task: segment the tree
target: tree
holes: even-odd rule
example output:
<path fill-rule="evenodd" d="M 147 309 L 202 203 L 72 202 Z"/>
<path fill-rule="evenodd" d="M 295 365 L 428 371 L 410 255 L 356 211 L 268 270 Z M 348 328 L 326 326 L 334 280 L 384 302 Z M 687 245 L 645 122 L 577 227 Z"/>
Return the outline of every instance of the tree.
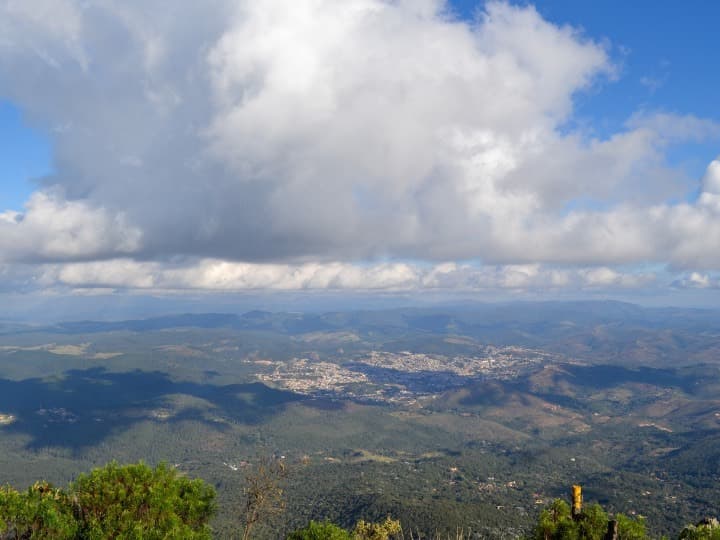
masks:
<path fill-rule="evenodd" d="M 400 522 L 389 517 L 382 522 L 367 522 L 363 520 L 358 521 L 351 533 L 332 523 L 326 521 L 321 523 L 311 521 L 308 526 L 295 531 L 288 536 L 286 540 L 387 540 L 400 538 L 402 534 L 402 530 Z"/>
<path fill-rule="evenodd" d="M 65 493 L 46 482 L 37 482 L 26 491 L 21 493 L 8 486 L 0 489 L 0 538 L 15 539 L 50 539 L 63 540 L 75 538 L 78 531 L 78 524 L 74 514 L 72 504 Z"/>
<path fill-rule="evenodd" d="M 261 459 L 254 471 L 249 472 L 246 476 L 244 516 L 245 520 L 245 527 L 242 540 L 248 540 L 252 530 L 256 524 L 271 517 L 283 511 L 285 507 L 284 492 L 283 486 L 288 473 L 283 460 L 274 457 Z"/>
<path fill-rule="evenodd" d="M 326 521 L 322 522 L 311 521 L 308 525 L 291 533 L 286 540 L 351 540 L 350 532 L 332 523 Z"/>
<path fill-rule="evenodd" d="M 559 538 L 572 537 L 576 534 L 574 531 L 576 527 L 571 517 L 571 510 L 569 504 L 565 501 L 561 499 L 555 499 L 549 506 L 541 512 L 535 531 L 534 536 L 536 540 L 554 540 Z"/>
<path fill-rule="evenodd" d="M 215 490 L 201 480 L 193 480 L 180 476 L 176 470 L 162 464 L 153 469 L 142 463 L 121 466 L 113 462 L 86 475 L 82 475 L 65 490 L 55 488 L 46 482 L 38 482 L 22 494 L 9 487 L 0 489 L 0 538 L 15 540 L 19 539 L 88 540 L 115 538 L 152 540 L 164 538 L 179 538 L 191 540 L 203 540 L 212 537 L 208 523 L 215 510 Z"/>
<path fill-rule="evenodd" d="M 401 526 L 399 520 L 394 520 L 388 517 L 382 523 L 376 523 L 366 522 L 362 520 L 358 522 L 353 530 L 352 535 L 353 540 L 388 540 L 391 538 L 397 538 L 402 532 Z"/>
<path fill-rule="evenodd" d="M 645 525 L 645 520 L 642 518 L 635 519 L 620 513 L 615 515 L 615 518 L 618 523 L 618 540 L 645 540 L 648 538 Z"/>
<path fill-rule="evenodd" d="M 179 475 L 176 470 L 162 463 L 153 469 L 141 462 L 134 465 L 121 466 L 113 462 L 102 468 L 93 470 L 89 475 L 82 475 L 70 487 L 70 494 L 79 508 L 83 536 L 92 539 L 119 536 L 127 538 L 159 539 L 168 537 L 194 539 L 210 538 L 209 520 L 215 510 L 215 490 L 202 480 L 191 480 Z"/>
<path fill-rule="evenodd" d="M 685 527 L 679 536 L 679 540 L 720 540 L 720 523 L 718 523 L 717 519 L 711 518 L 710 519 L 706 519 L 696 525 L 690 525 Z"/>
<path fill-rule="evenodd" d="M 588 540 L 603 540 L 608 529 L 609 518 L 607 514 L 598 503 L 585 505 L 578 519 L 578 533 L 580 538 Z"/>
<path fill-rule="evenodd" d="M 572 516 L 569 504 L 561 499 L 556 499 L 551 505 L 542 511 L 538 519 L 533 535 L 534 540 L 603 540 L 607 534 L 609 522 L 608 515 L 599 504 L 587 504 L 575 520 Z M 618 514 L 614 517 L 618 525 L 618 540 L 647 540 L 644 521 L 640 519 L 634 519 L 622 514 Z M 694 539 L 690 540 L 710 540 L 710 539 Z M 720 540 L 719 537 L 711 540 Z"/>

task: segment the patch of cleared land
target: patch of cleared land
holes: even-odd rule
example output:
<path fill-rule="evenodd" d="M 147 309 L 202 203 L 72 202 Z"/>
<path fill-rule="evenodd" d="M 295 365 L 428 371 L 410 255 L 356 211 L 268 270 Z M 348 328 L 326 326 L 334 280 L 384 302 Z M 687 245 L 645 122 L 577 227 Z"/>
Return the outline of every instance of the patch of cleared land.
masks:
<path fill-rule="evenodd" d="M 99 352 L 101 353 L 96 353 L 92 355 L 92 358 L 98 360 L 104 360 L 113 358 L 119 356 L 120 356 L 124 353 L 116 352 Z"/>
<path fill-rule="evenodd" d="M 0 346 L 0 351 L 5 351 L 13 353 L 23 351 L 45 351 L 55 355 L 68 356 L 86 356 L 93 359 L 100 360 L 105 360 L 124 354 L 120 352 L 101 352 L 91 353 L 89 350 L 91 343 L 67 344 L 60 345 L 53 343 L 31 346 L 20 346 L 8 345 Z"/>

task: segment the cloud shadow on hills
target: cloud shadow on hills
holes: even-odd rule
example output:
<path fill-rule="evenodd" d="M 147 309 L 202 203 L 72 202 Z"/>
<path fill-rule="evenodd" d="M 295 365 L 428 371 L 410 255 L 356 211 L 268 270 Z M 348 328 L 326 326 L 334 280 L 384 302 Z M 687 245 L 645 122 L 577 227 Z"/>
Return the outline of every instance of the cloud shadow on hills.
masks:
<path fill-rule="evenodd" d="M 356 362 L 350 362 L 343 365 L 348 369 L 366 375 L 371 382 L 377 384 L 402 384 L 407 389 L 413 392 L 427 393 L 438 392 L 463 386 L 477 380 L 479 378 L 459 375 L 452 371 L 426 371 L 422 370 L 414 371 L 404 371 L 393 368 Z"/>
<path fill-rule="evenodd" d="M 156 371 L 109 372 L 100 366 L 92 369 L 67 371 L 60 377 L 48 379 L 32 378 L 19 381 L 0 379 L 0 413 L 11 414 L 17 417 L 12 424 L 0 427 L 0 433 L 29 434 L 28 448 L 62 447 L 77 450 L 97 444 L 112 434 L 153 418 L 149 411 L 170 407 L 173 396 L 187 396 L 204 400 L 211 404 L 210 414 L 220 416 L 232 422 L 248 425 L 258 425 L 284 410 L 287 405 L 301 401 L 311 406 L 325 407 L 323 403 L 292 392 L 273 389 L 261 383 L 233 384 L 221 386 L 184 381 L 173 381 L 167 373 Z M 224 429 L 224 424 L 207 420 L 204 410 L 190 404 L 164 421 L 175 422 L 190 420 L 203 422 L 218 430 Z"/>
<path fill-rule="evenodd" d="M 562 368 L 568 372 L 574 384 L 593 389 L 604 389 L 611 388 L 624 383 L 635 383 L 678 388 L 688 392 L 692 392 L 698 377 L 683 375 L 674 370 L 649 367 L 628 368 L 616 365 L 567 365 Z"/>
<path fill-rule="evenodd" d="M 495 380 L 473 381 L 457 391 L 456 404 L 465 407 L 501 407 L 512 402 L 518 402 L 530 405 L 529 397 L 539 398 L 553 404 L 568 408 L 583 409 L 587 407 L 589 393 L 601 392 L 627 384 L 643 384 L 666 388 L 674 388 L 690 394 L 698 391 L 699 375 L 690 373 L 683 373 L 677 370 L 646 367 L 630 368 L 614 365 L 584 365 L 562 364 L 561 369 L 555 372 L 553 377 L 539 383 L 533 378 L 538 374 L 531 374 L 512 380 Z M 447 398 L 452 402 L 453 389 Z"/>

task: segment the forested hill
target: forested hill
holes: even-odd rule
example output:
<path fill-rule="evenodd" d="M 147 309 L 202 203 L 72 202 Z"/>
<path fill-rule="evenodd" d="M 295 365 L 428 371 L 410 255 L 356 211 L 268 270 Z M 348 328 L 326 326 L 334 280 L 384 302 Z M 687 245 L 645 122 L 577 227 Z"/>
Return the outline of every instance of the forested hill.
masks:
<path fill-rule="evenodd" d="M 267 313 L 179 315 L 141 321 L 56 324 L 53 328 L 0 324 L 0 483 L 24 489 L 40 478 L 64 487 L 84 472 L 114 459 L 122 463 L 170 463 L 177 474 L 205 480 L 216 492 L 216 510 L 207 522 L 217 538 L 232 538 L 244 526 L 247 475 L 258 470 L 263 455 L 284 456 L 290 472 L 285 480 L 282 510 L 258 521 L 252 533 L 259 538 L 278 538 L 325 518 L 349 531 L 362 519 L 377 524 L 389 515 L 413 532 L 450 534 L 457 526 L 487 538 L 519 536 L 531 530 L 541 509 L 565 494 L 572 483 L 585 485 L 587 500 L 599 502 L 610 514 L 644 515 L 649 536 L 675 538 L 686 524 L 715 513 L 720 494 L 720 312 L 693 310 L 656 310 L 618 303 L 535 303 L 532 310 L 520 304 L 334 313 Z"/>

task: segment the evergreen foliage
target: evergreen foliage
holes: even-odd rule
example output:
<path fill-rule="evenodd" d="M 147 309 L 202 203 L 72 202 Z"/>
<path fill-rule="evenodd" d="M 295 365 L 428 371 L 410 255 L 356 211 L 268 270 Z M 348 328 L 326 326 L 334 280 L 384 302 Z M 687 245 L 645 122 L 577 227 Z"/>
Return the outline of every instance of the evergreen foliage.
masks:
<path fill-rule="evenodd" d="M 19 538 L 64 540 L 76 538 L 79 530 L 78 522 L 75 518 L 72 505 L 66 493 L 45 482 L 37 482 L 24 492 L 19 492 L 8 486 L 0 488 L 0 538 L 14 539 Z"/>
<path fill-rule="evenodd" d="M 400 522 L 387 517 L 383 522 L 377 523 L 367 522 L 362 520 L 357 523 L 353 531 L 352 536 L 353 540 L 387 540 L 400 537 L 402 531 Z"/>
<path fill-rule="evenodd" d="M 704 520 L 696 525 L 692 525 L 685 527 L 679 536 L 680 540 L 720 540 L 720 524 L 717 519 L 712 518 Z"/>
<path fill-rule="evenodd" d="M 350 533 L 346 530 L 337 525 L 326 521 L 322 522 L 311 521 L 306 527 L 299 529 L 293 532 L 288 536 L 287 540 L 351 540 Z"/>
<path fill-rule="evenodd" d="M 141 463 L 123 466 L 113 462 L 86 475 L 82 475 L 64 491 L 45 483 L 36 483 L 25 492 L 19 492 L 10 487 L 0 488 L 0 538 L 17 539 L 46 539 L 63 540 L 80 539 L 95 540 L 115 538 L 153 540 L 167 538 L 199 540 L 212 538 L 208 522 L 215 510 L 215 490 L 201 480 L 191 480 L 181 476 L 173 469 L 163 464 L 153 468 Z"/>
<path fill-rule="evenodd" d="M 599 504 L 592 504 L 586 505 L 577 517 L 573 518 L 570 506 L 566 501 L 556 498 L 540 515 L 532 536 L 534 540 L 603 540 L 608 532 L 610 520 L 608 515 Z M 643 519 L 634 519 L 622 514 L 616 514 L 613 518 L 617 523 L 618 540 L 648 540 Z"/>
<path fill-rule="evenodd" d="M 388 540 L 400 538 L 402 534 L 402 529 L 399 521 L 387 517 L 383 522 L 367 522 L 363 520 L 359 521 L 351 532 L 327 521 L 320 523 L 312 521 L 305 527 L 292 532 L 287 538 L 287 540 Z"/>

